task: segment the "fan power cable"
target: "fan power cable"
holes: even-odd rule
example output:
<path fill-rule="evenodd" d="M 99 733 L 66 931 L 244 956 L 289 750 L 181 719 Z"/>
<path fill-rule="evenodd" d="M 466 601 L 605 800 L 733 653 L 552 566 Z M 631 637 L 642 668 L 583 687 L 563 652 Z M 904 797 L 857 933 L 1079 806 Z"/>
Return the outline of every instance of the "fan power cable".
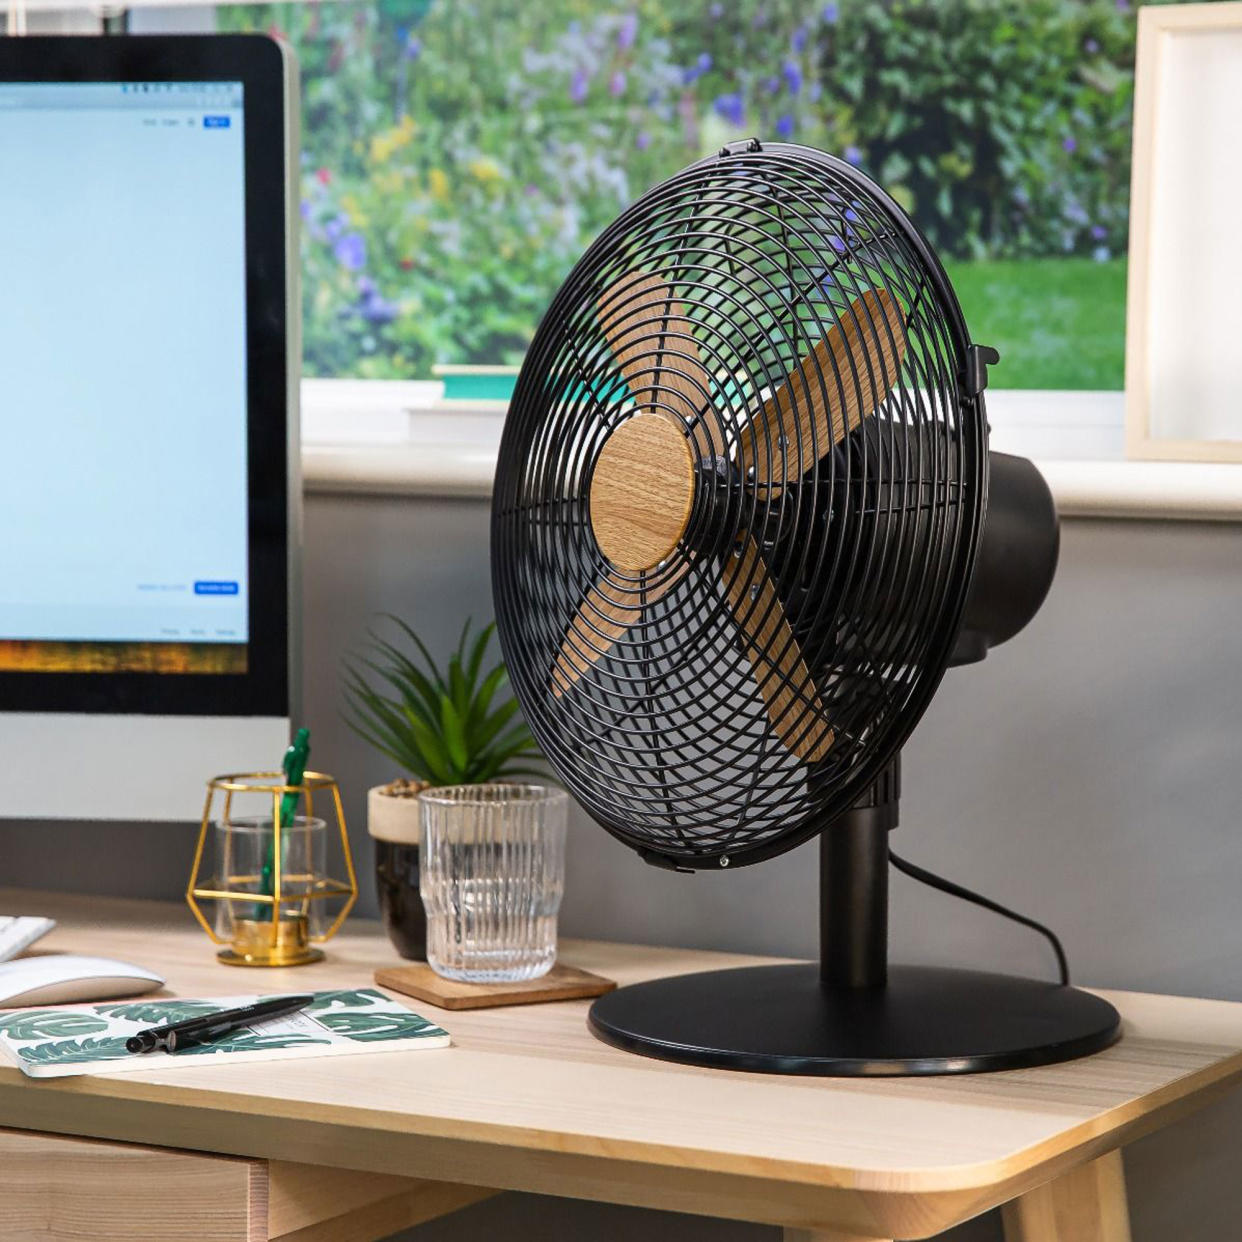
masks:
<path fill-rule="evenodd" d="M 929 871 L 900 857 L 890 849 L 889 860 L 895 869 L 908 877 L 949 895 L 972 903 L 1033 930 L 1046 938 L 1052 948 L 1057 960 L 1061 986 L 1070 986 L 1070 974 L 1066 954 L 1058 937 L 1051 929 L 1034 919 L 1019 913 L 965 887 Z"/>

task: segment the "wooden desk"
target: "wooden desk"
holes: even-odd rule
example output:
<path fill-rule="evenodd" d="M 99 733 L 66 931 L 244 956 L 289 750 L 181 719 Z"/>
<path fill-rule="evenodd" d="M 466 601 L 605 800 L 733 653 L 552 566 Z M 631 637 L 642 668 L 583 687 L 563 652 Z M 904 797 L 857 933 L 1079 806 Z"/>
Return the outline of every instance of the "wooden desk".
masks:
<path fill-rule="evenodd" d="M 1088 1060 L 1031 1070 L 958 1078 L 874 1080 L 796 1079 L 685 1068 L 623 1054 L 596 1041 L 585 1028 L 586 1002 L 440 1015 L 457 1047 L 440 1051 L 231 1066 L 203 1066 L 35 1082 L 0 1067 L 0 1241 L 132 1239 L 141 1220 L 150 1236 L 206 1242 L 363 1242 L 457 1209 L 502 1188 L 783 1225 L 788 1242 L 923 1238 L 1002 1203 L 1009 1242 L 1125 1242 L 1129 1237 L 1119 1148 L 1216 1097 L 1242 1077 L 1242 1004 L 1110 992 L 1126 1023 L 1122 1043 Z M 367 985 L 374 967 L 397 960 L 376 926 L 356 923 L 331 945 L 328 962 L 298 969 L 250 974 L 220 965 L 182 907 L 0 892 L 0 908 L 52 914 L 62 925 L 40 947 L 131 958 L 167 973 L 171 991 L 191 996 Z M 755 958 L 570 941 L 564 959 L 627 982 Z"/>

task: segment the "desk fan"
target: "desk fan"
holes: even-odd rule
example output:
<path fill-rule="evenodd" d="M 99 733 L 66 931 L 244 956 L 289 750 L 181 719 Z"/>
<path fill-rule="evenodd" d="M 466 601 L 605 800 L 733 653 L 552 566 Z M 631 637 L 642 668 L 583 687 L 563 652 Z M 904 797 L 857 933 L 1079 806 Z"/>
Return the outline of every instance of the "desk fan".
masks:
<path fill-rule="evenodd" d="M 810 148 L 754 141 L 732 144 L 647 192 L 593 243 L 556 295 L 525 357 L 501 444 L 493 499 L 492 566 L 498 629 L 516 694 L 549 761 L 592 817 L 650 864 L 684 872 L 754 864 L 821 837 L 821 963 L 714 971 L 624 987 L 594 1003 L 590 1025 L 603 1040 L 640 1053 L 683 1062 L 770 1072 L 841 1075 L 964 1072 L 1048 1063 L 1100 1050 L 1118 1037 L 1118 1014 L 1102 999 L 1059 984 L 960 970 L 886 966 L 888 835 L 897 822 L 898 756 L 949 664 L 973 662 L 1022 628 L 1042 603 L 1055 569 L 1060 531 L 1050 492 L 1030 461 L 990 452 L 982 392 L 995 351 L 971 343 L 957 300 L 934 253 L 896 202 L 849 164 Z M 974 896 L 894 858 L 917 877 Z"/>

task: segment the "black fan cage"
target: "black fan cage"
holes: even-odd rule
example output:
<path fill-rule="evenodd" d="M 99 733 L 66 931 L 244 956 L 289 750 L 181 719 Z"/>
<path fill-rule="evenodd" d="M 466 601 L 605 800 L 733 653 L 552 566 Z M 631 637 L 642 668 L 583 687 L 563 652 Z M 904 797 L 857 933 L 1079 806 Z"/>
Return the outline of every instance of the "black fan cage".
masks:
<path fill-rule="evenodd" d="M 866 793 L 919 721 L 951 654 L 970 580 L 986 502 L 987 431 L 982 399 L 969 377 L 970 347 L 960 307 L 938 260 L 900 207 L 854 167 L 807 147 L 751 141 L 695 164 L 646 193 L 595 241 L 562 286 L 540 324 L 521 371 L 501 444 L 493 498 L 492 573 L 499 635 L 516 694 L 538 741 L 565 784 L 601 825 L 653 862 L 692 868 L 744 865 L 781 853 L 817 833 Z M 694 501 L 688 527 L 665 561 L 642 572 L 617 568 L 600 550 L 590 521 L 591 472 L 614 429 L 653 407 L 681 423 L 694 457 Z M 817 434 L 813 423 L 791 439 L 762 414 L 783 384 L 796 415 L 809 400 L 809 383 L 832 405 L 862 393 L 862 419 L 841 436 Z M 818 696 L 798 709 L 808 718 L 775 729 L 758 678 L 777 677 L 792 633 Z M 600 307 L 648 274 L 667 284 L 669 302 L 657 310 L 635 297 L 624 361 L 605 332 Z M 869 360 L 894 332 L 861 298 L 881 290 L 899 309 L 905 348 L 892 389 L 881 393 Z M 552 673 L 574 617 L 581 615 L 593 660 L 565 693 L 552 693 Z M 865 365 L 816 362 L 790 378 L 834 328 L 860 339 Z M 810 760 L 788 740 L 815 727 L 832 742 Z M 634 609 L 621 633 L 598 605 L 601 593 Z M 770 483 L 760 483 L 739 450 L 747 434 Z M 773 590 L 760 589 L 754 558 L 739 559 L 738 548 L 750 540 Z"/>

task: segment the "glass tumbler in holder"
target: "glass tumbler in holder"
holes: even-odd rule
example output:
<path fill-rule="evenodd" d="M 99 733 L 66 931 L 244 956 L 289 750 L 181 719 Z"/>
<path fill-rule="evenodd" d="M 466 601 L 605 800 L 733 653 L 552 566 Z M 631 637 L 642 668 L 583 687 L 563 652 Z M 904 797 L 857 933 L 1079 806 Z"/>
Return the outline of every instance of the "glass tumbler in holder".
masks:
<path fill-rule="evenodd" d="M 298 815 L 282 833 L 279 855 L 282 902 L 277 910 L 271 905 L 219 900 L 216 909 L 216 934 L 220 941 L 234 946 L 242 958 L 255 959 L 275 941 L 280 956 L 291 958 L 290 963 L 315 956 L 307 947 L 324 933 L 325 915 L 322 902 L 311 900 L 326 872 L 326 822 L 321 818 Z M 221 887 L 232 893 L 272 894 L 274 883 L 275 836 L 271 816 L 233 816 L 217 821 L 215 849 L 222 869 Z"/>
<path fill-rule="evenodd" d="M 421 793 L 421 861 L 420 890 L 427 917 L 427 961 L 442 977 L 469 982 L 512 982 L 537 978 L 551 969 L 557 954 L 557 917 L 563 893 L 567 798 L 566 792 L 535 784 L 495 784 L 442 787 Z"/>

